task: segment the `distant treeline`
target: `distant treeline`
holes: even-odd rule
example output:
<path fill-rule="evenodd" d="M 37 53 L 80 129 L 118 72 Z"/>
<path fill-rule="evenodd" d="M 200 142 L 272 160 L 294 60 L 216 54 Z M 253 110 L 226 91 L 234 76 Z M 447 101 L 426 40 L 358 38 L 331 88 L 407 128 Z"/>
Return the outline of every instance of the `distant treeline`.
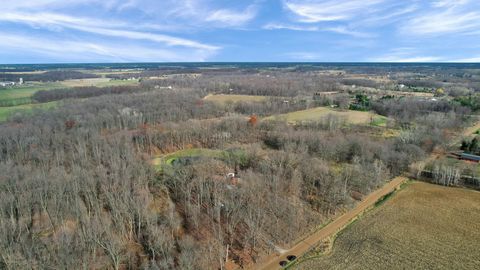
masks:
<path fill-rule="evenodd" d="M 140 78 L 159 77 L 168 75 L 185 74 L 202 74 L 215 75 L 230 74 L 228 75 L 237 74 L 247 74 L 256 73 L 259 71 L 255 69 L 243 69 L 241 70 L 233 68 L 229 68 L 225 68 L 207 69 L 189 68 L 185 68 L 179 69 L 178 68 L 172 69 L 168 68 L 164 69 L 146 70 L 139 72 L 133 72 L 114 74 L 110 74 L 106 75 L 107 78 L 124 80 L 131 78 Z"/>
<path fill-rule="evenodd" d="M 10 73 L 0 74 L 0 81 L 18 81 L 21 77 L 25 81 L 39 81 L 43 82 L 56 81 L 62 81 L 72 79 L 81 79 L 94 78 L 98 78 L 101 76 L 94 74 L 77 71 L 62 70 L 64 71 L 48 71 L 44 73 L 30 74 L 16 74 Z"/>
<path fill-rule="evenodd" d="M 102 88 L 90 86 L 91 87 L 79 87 L 63 89 L 50 90 L 48 91 L 44 90 L 36 92 L 32 97 L 35 101 L 37 101 L 41 103 L 60 100 L 74 98 L 86 98 L 104 95 L 119 94 L 123 94 L 139 92 L 144 92 L 150 90 L 150 88 L 141 87 L 137 86 L 120 86 L 102 87 Z"/>

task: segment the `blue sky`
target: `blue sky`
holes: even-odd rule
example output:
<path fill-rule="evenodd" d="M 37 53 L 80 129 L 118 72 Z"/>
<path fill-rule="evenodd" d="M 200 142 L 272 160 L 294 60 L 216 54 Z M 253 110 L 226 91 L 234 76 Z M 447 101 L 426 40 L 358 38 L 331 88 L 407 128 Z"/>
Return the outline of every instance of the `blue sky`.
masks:
<path fill-rule="evenodd" d="M 115 62 L 275 61 L 362 62 L 480 62 L 480 1 L 475 0 L 291 0 L 53 0 L 2 0 L 0 20 L 0 63 Z"/>

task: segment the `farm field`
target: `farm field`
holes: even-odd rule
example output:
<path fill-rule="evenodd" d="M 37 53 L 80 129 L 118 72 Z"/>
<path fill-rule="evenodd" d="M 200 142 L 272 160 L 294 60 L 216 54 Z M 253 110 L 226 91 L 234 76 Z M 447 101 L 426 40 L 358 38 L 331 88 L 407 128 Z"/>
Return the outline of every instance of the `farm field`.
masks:
<path fill-rule="evenodd" d="M 60 84 L 66 87 L 84 87 L 93 86 L 100 87 L 117 86 L 130 85 L 134 85 L 138 84 L 139 80 L 112 80 L 108 78 L 92 78 L 88 79 L 75 79 L 63 81 Z"/>
<path fill-rule="evenodd" d="M 339 234 L 334 242 L 332 251 L 325 255 L 312 253 L 299 260 L 298 264 L 292 269 L 477 269 L 480 264 L 480 259 L 475 251 L 480 249 L 480 192 L 466 189 L 450 188 L 419 182 L 413 182 L 386 201 L 382 206 L 375 209 L 365 215 L 345 229 Z"/>
<path fill-rule="evenodd" d="M 9 107 L 0 107 L 0 122 L 2 122 L 6 121 L 8 117 L 12 114 L 16 112 L 30 112 L 36 109 L 47 109 L 54 108 L 57 104 L 59 102 L 52 102 L 37 104 L 28 104 Z"/>
<path fill-rule="evenodd" d="M 32 102 L 30 98 L 35 92 L 43 90 L 50 90 L 55 89 L 62 88 L 62 85 L 58 83 L 46 83 L 37 82 L 33 83 L 29 83 L 20 87 L 16 87 L 5 89 L 0 89 L 0 107 L 5 105 L 12 106 L 18 105 L 25 104 Z"/>
<path fill-rule="evenodd" d="M 226 95 L 220 94 L 218 95 L 209 95 L 204 98 L 206 100 L 219 103 L 221 104 L 225 104 L 229 102 L 260 102 L 265 100 L 268 98 L 265 96 L 260 96 L 240 95 Z"/>
<path fill-rule="evenodd" d="M 356 111 L 351 110 L 345 111 L 341 111 L 332 109 L 325 107 L 317 107 L 315 108 L 293 112 L 285 114 L 281 114 L 277 116 L 267 117 L 266 120 L 273 119 L 284 120 L 290 123 L 307 122 L 311 122 L 320 121 L 324 119 L 329 115 L 337 116 L 344 119 L 347 123 L 354 124 L 370 124 L 378 126 L 386 126 L 387 118 L 370 112 Z"/>

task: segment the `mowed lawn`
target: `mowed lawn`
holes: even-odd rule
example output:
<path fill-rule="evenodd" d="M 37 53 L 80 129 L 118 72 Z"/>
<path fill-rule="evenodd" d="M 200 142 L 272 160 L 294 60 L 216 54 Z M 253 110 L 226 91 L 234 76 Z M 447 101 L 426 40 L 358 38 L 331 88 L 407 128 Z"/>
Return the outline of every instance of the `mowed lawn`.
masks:
<path fill-rule="evenodd" d="M 19 112 L 28 113 L 32 112 L 36 109 L 50 109 L 56 107 L 58 102 L 54 101 L 52 102 L 36 104 L 28 104 L 9 107 L 0 107 L 0 122 L 2 122 L 6 121 L 9 116 L 16 112 Z"/>
<path fill-rule="evenodd" d="M 464 189 L 444 187 L 420 182 L 414 182 L 391 197 L 382 205 L 363 216 L 340 233 L 334 243 L 332 251 L 328 254 L 310 254 L 301 259 L 299 264 L 292 269 L 467 269 L 480 269 L 480 263 L 480 192 Z"/>
<path fill-rule="evenodd" d="M 326 107 L 317 107 L 315 108 L 309 109 L 268 117 L 265 119 L 267 120 L 271 119 L 284 120 L 290 123 L 307 122 L 315 122 L 324 120 L 328 115 L 336 116 L 344 120 L 348 123 L 353 124 L 370 124 L 378 126 L 385 126 L 387 122 L 387 118 L 370 112 L 357 111 L 349 110 L 344 111 L 333 109 Z"/>
<path fill-rule="evenodd" d="M 203 99 L 209 101 L 216 102 L 221 104 L 225 104 L 230 102 L 234 103 L 235 102 L 259 102 L 263 101 L 267 99 L 267 96 L 262 96 L 242 95 L 229 95 L 219 94 L 217 95 L 208 95 Z"/>

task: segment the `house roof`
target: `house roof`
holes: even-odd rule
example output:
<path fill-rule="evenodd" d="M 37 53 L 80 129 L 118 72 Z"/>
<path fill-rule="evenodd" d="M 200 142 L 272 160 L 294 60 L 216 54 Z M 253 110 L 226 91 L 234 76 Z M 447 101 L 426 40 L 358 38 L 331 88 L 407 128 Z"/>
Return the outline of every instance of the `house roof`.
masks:
<path fill-rule="evenodd" d="M 461 158 L 477 161 L 480 161 L 480 156 L 466 153 L 462 153 L 461 156 Z"/>

